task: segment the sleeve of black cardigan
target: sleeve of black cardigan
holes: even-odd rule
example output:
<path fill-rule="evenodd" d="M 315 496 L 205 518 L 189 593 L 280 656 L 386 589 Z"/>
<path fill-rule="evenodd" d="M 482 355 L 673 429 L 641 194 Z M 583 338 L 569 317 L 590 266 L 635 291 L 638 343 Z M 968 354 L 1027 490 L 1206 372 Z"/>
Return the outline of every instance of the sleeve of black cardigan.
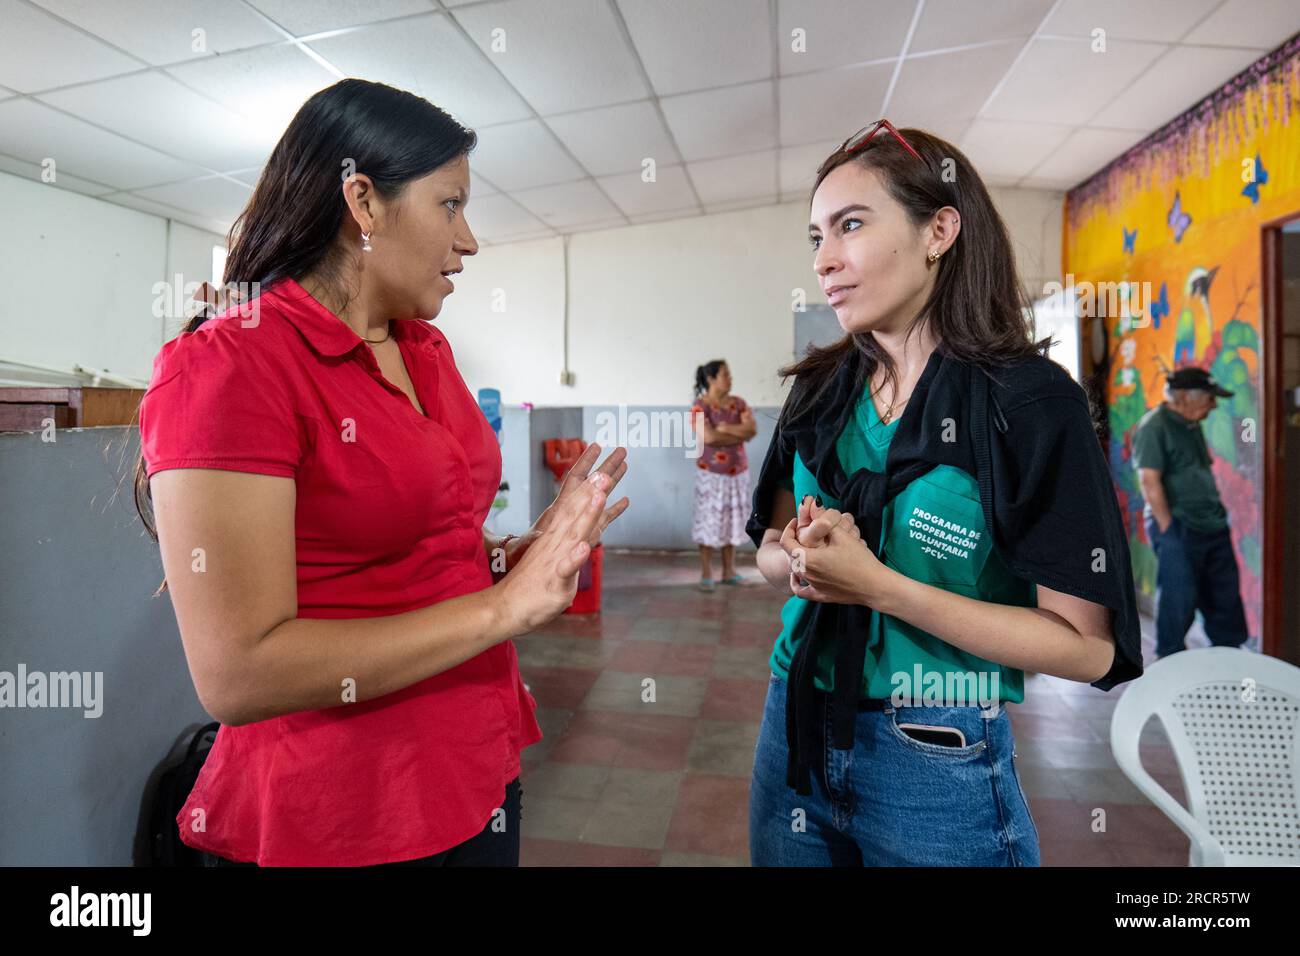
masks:
<path fill-rule="evenodd" d="M 766 530 L 770 527 L 775 492 L 779 488 L 791 488 L 794 462 L 794 450 L 790 441 L 783 434 L 778 420 L 767 449 L 752 496 L 752 511 L 746 526 L 746 532 L 757 547 L 761 547 Z"/>
<path fill-rule="evenodd" d="M 990 427 L 996 547 L 1016 574 L 1037 584 L 1111 608 L 1115 656 L 1109 672 L 1092 685 L 1104 690 L 1142 675 L 1139 616 L 1127 536 L 1107 462 L 1089 414 L 1086 396 L 1080 387 L 1077 393 L 1050 395 L 1006 412 L 1007 432 Z"/>

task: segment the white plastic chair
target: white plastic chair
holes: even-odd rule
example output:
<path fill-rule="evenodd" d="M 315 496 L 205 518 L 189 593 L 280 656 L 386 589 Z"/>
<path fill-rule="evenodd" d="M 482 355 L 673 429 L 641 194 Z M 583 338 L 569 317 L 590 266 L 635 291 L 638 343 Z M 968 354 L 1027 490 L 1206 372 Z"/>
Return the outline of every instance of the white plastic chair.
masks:
<path fill-rule="evenodd" d="M 1236 648 L 1211 647 L 1180 652 L 1155 662 L 1120 696 L 1111 721 L 1111 747 L 1118 765 L 1134 784 L 1190 838 L 1189 866 L 1300 866 L 1300 669 L 1275 658 Z M 1153 714 L 1161 720 L 1179 766 L 1189 807 L 1185 809 L 1140 765 L 1139 748 L 1140 731 Z"/>

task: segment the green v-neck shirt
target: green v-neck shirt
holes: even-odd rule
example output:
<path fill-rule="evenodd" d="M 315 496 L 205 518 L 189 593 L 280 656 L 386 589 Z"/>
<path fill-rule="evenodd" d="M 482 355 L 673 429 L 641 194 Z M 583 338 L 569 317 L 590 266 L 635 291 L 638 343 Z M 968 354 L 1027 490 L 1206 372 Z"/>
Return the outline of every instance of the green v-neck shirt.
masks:
<path fill-rule="evenodd" d="M 942 464 L 915 480 L 887 504 L 882 515 L 881 562 L 910 578 L 982 601 L 1019 606 L 1037 606 L 1035 584 L 1014 575 L 994 548 L 984 520 L 977 480 L 962 469 Z M 972 687 L 981 677 L 988 692 L 997 676 L 997 696 L 1003 703 L 1024 701 L 1024 672 L 970 654 L 903 620 L 872 611 L 860 696 L 887 699 L 897 690 L 920 699 L 926 687 Z M 837 442 L 837 453 L 847 476 L 862 468 L 883 473 L 889 446 L 900 419 L 883 424 L 865 386 L 853 414 Z M 801 640 L 807 600 L 792 595 L 781 611 L 782 628 L 769 660 L 773 673 L 787 680 L 797 640 Z M 823 506 L 839 509 L 841 503 L 823 492 L 796 452 L 792 477 L 781 484 L 793 492 L 796 505 L 807 495 L 818 497 Z M 815 685 L 824 692 L 833 689 L 834 643 L 829 641 L 819 655 Z"/>

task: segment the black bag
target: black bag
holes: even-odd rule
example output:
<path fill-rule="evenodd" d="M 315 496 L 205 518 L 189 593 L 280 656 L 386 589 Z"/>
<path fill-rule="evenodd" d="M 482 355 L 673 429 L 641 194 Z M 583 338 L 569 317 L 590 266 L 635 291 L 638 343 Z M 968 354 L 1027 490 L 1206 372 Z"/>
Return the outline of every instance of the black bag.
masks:
<path fill-rule="evenodd" d="M 151 851 L 151 865 L 161 867 L 204 866 L 202 854 L 181 841 L 176 818 L 189 796 L 212 745 L 206 738 L 211 734 L 214 739 L 220 725 L 215 721 L 202 727 L 192 736 L 183 759 L 163 772 L 159 779 L 155 792 L 150 817 Z"/>

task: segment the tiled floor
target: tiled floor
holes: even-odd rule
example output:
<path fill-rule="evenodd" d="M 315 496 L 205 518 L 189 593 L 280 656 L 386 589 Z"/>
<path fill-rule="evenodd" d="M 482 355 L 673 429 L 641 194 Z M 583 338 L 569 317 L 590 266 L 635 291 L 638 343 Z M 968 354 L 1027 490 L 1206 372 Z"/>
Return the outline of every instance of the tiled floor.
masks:
<path fill-rule="evenodd" d="M 748 865 L 747 812 L 750 771 L 769 676 L 768 655 L 777 630 L 781 596 L 760 579 L 751 559 L 739 567 L 752 583 L 746 588 L 719 587 L 712 595 L 697 591 L 698 558 L 691 555 L 607 553 L 601 615 L 563 616 L 541 631 L 516 641 L 523 675 L 538 703 L 544 740 L 524 753 L 522 865 Z M 1039 834 L 1043 865 L 1187 865 L 1188 841 L 1161 812 L 1149 803 L 1116 767 L 1109 747 L 1109 718 L 1124 685 L 1107 694 L 1088 686 L 1036 674 L 1026 679 L 1026 703 L 1010 706 L 1017 745 L 1017 765 Z M 1143 733 L 1141 751 L 1147 770 L 1181 802 L 1184 798 L 1175 762 L 1156 721 Z M 643 680 L 654 677 L 655 703 L 642 702 Z M 1143 619 L 1146 660 L 1153 660 L 1149 620 Z"/>

